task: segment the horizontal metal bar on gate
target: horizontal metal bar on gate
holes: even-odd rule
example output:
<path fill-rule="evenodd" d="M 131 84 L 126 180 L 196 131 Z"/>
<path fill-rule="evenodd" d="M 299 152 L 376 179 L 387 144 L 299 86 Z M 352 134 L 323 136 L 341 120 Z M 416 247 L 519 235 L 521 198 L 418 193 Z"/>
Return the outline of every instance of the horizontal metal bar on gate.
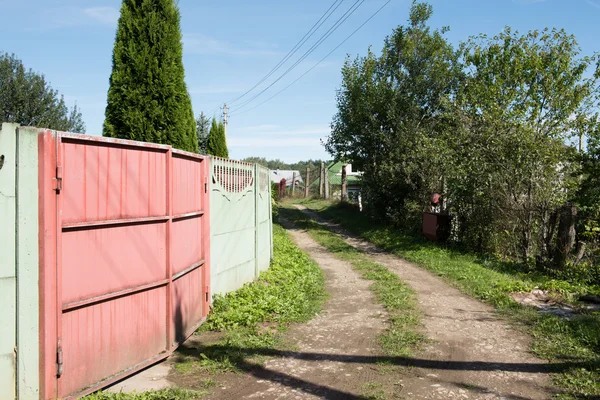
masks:
<path fill-rule="evenodd" d="M 155 216 L 153 217 L 148 217 L 132 218 L 109 220 L 83 221 L 83 222 L 67 223 L 63 224 L 63 230 L 79 229 L 84 228 L 89 228 L 120 225 L 127 225 L 148 223 L 157 222 L 164 222 L 169 220 L 169 216 Z"/>
<path fill-rule="evenodd" d="M 172 220 L 178 220 L 195 217 L 204 215 L 204 211 L 202 209 L 201 211 L 191 212 L 182 214 L 174 215 L 172 216 Z"/>
<path fill-rule="evenodd" d="M 189 273 L 205 264 L 205 260 L 200 260 L 183 270 L 173 275 L 172 280 L 173 278 L 173 281 Z"/>
<path fill-rule="evenodd" d="M 171 148 L 171 146 L 152 143 L 113 138 L 94 136 L 72 133 L 61 132 L 60 135 L 62 141 L 84 143 L 94 145 L 103 145 L 132 148 L 151 151 L 157 151 L 165 153 Z"/>
<path fill-rule="evenodd" d="M 150 290 L 159 287 L 167 285 L 169 283 L 169 279 L 164 279 L 159 281 L 137 286 L 130 288 L 117 291 L 99 296 L 93 297 L 88 299 L 80 300 L 73 302 L 67 303 L 62 306 L 63 311 L 68 311 L 79 308 L 89 305 L 102 302 L 144 291 Z"/>

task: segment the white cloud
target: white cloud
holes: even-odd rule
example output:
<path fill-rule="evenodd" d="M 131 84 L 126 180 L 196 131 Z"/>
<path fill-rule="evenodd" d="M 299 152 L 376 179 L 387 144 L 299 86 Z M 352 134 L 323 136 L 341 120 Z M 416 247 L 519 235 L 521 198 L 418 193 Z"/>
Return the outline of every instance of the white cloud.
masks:
<path fill-rule="evenodd" d="M 242 138 L 232 137 L 227 139 L 228 145 L 229 147 L 238 148 L 272 148 L 307 147 L 319 147 L 321 146 L 319 138 L 280 138 L 276 139 L 258 138 Z"/>
<path fill-rule="evenodd" d="M 104 24 L 113 25 L 117 23 L 120 13 L 116 8 L 110 7 L 91 7 L 83 9 L 84 14 L 93 19 Z"/>
<path fill-rule="evenodd" d="M 278 125 L 264 124 L 262 125 L 243 127 L 236 130 L 235 133 L 242 133 L 245 135 L 261 135 L 268 136 L 270 141 L 277 139 L 272 139 L 273 136 L 289 137 L 300 136 L 321 136 L 321 137 L 329 135 L 331 129 L 327 126 L 306 126 L 293 129 L 284 129 Z"/>
<path fill-rule="evenodd" d="M 201 54 L 213 54 L 244 55 L 262 55 L 266 56 L 275 55 L 279 55 L 280 53 L 270 48 L 256 46 L 256 43 L 247 43 L 241 46 L 206 35 L 193 33 L 188 33 L 183 35 L 184 48 L 186 52 Z"/>
<path fill-rule="evenodd" d="M 279 125 L 271 124 L 263 124 L 259 125 L 242 127 L 237 130 L 238 132 L 251 133 L 263 133 L 266 131 L 272 131 L 280 128 L 280 126 Z"/>

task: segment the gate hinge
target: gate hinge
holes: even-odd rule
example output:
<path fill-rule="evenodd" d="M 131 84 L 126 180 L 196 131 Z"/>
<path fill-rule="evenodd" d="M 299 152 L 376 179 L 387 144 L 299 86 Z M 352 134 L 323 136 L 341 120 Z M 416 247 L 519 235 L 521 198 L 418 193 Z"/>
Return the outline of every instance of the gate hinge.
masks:
<path fill-rule="evenodd" d="M 204 187 L 205 193 L 207 193 L 208 187 L 207 179 L 205 176 L 204 183 Z"/>
<path fill-rule="evenodd" d="M 209 302 L 209 287 L 207 286 L 205 286 L 205 296 L 206 302 Z"/>
<path fill-rule="evenodd" d="M 63 352 L 61 344 L 60 346 L 60 342 L 59 340 L 59 345 L 57 348 L 57 377 L 61 377 L 63 372 Z"/>
<path fill-rule="evenodd" d="M 55 189 L 57 192 L 58 193 L 62 190 L 63 186 L 63 179 L 62 166 L 57 166 L 56 169 L 55 185 Z"/>

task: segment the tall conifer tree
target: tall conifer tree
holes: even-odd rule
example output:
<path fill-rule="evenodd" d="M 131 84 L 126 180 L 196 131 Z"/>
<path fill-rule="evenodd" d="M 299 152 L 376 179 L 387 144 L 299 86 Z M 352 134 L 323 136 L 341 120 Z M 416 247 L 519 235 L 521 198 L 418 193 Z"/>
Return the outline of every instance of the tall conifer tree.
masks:
<path fill-rule="evenodd" d="M 195 121 L 190 98 L 184 80 L 184 73 L 180 25 L 180 13 L 174 0 L 123 0 L 113 53 L 113 63 L 103 132 L 104 136 L 121 138 L 172 145 L 176 148 L 194 152 L 198 150 Z"/>

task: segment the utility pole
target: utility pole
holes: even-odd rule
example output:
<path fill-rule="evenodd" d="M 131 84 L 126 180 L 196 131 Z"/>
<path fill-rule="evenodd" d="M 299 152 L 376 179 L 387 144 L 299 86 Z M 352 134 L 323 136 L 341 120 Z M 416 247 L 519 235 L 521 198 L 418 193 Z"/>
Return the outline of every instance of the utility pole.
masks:
<path fill-rule="evenodd" d="M 223 121 L 225 132 L 225 138 L 227 138 L 227 132 L 228 118 L 227 114 L 228 108 L 226 104 L 227 103 L 224 103 L 223 110 Z"/>
<path fill-rule="evenodd" d="M 295 194 L 296 180 L 296 174 L 297 173 L 293 172 L 293 176 L 292 180 L 293 178 L 292 185 L 292 198 L 293 198 Z"/>
<path fill-rule="evenodd" d="M 305 189 L 305 193 L 304 197 L 307 198 L 308 198 L 309 192 L 310 174 L 310 170 L 308 166 L 306 169 Z"/>
<path fill-rule="evenodd" d="M 320 178 L 319 193 L 319 197 L 322 198 L 324 197 L 324 164 L 325 163 L 321 162 L 320 167 Z"/>

